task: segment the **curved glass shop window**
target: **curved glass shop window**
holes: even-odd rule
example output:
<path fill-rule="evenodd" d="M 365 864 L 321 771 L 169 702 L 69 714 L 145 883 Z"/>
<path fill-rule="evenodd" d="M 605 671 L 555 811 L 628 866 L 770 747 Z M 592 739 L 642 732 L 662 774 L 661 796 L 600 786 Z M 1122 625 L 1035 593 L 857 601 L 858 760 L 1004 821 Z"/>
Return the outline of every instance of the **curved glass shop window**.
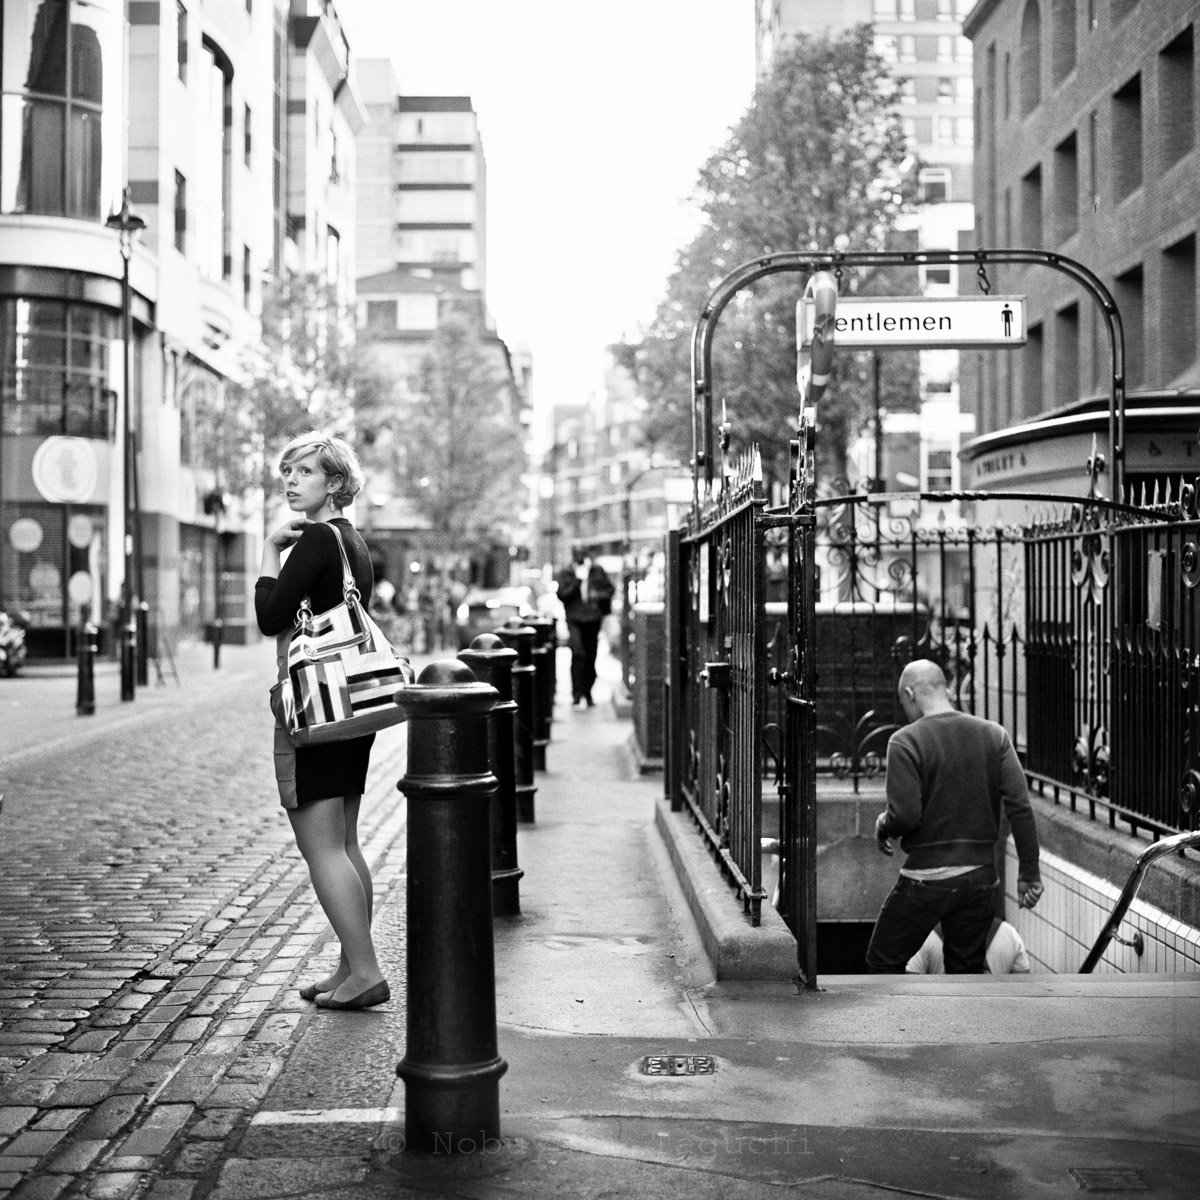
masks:
<path fill-rule="evenodd" d="M 0 32 L 0 211 L 73 217 L 101 220 L 119 204 L 122 148 L 121 124 L 124 59 L 124 29 L 122 0 L 31 0 L 3 5 Z"/>
<path fill-rule="evenodd" d="M 120 336 L 119 319 L 113 312 L 92 306 L 40 299 L 6 298 L 0 302 L 0 433 L 14 435 L 63 435 L 108 440 L 112 435 L 116 397 L 110 386 L 111 345 Z"/>

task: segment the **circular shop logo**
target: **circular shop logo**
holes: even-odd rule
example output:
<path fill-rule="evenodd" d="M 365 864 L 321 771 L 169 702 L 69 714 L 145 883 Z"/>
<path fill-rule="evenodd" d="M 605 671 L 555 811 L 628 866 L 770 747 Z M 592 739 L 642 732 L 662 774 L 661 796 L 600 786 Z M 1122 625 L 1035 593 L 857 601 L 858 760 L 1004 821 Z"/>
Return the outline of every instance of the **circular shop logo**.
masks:
<path fill-rule="evenodd" d="M 10 528 L 9 539 L 14 549 L 21 553 L 32 553 L 38 549 L 43 540 L 43 529 L 39 522 L 32 518 L 25 517 L 15 520 Z"/>
<path fill-rule="evenodd" d="M 96 457 L 91 445 L 86 439 L 54 435 L 41 443 L 34 455 L 32 463 L 33 480 L 40 494 L 48 501 L 56 503 L 81 503 L 93 499 L 98 476 Z"/>

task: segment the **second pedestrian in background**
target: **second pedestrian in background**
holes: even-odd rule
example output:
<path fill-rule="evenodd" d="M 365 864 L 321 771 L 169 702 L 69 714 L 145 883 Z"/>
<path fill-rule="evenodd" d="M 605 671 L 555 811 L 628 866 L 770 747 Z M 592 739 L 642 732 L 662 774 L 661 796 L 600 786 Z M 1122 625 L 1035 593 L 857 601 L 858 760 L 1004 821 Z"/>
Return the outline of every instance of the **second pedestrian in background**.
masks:
<path fill-rule="evenodd" d="M 614 586 L 607 572 L 581 547 L 574 547 L 572 554 L 572 563 L 562 568 L 555 576 L 558 597 L 562 604 L 569 633 L 573 703 L 593 706 L 592 688 L 596 679 L 596 661 L 600 629 L 604 618 L 610 612 Z"/>

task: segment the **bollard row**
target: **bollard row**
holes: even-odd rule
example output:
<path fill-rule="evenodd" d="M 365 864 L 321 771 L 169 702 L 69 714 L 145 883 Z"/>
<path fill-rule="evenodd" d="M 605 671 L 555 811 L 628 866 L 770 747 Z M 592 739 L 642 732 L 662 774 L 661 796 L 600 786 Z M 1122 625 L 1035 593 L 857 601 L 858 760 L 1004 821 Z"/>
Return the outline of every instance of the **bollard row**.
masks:
<path fill-rule="evenodd" d="M 407 798 L 407 1038 L 405 1054 L 395 1070 L 405 1085 L 405 1139 L 408 1149 L 428 1153 L 464 1153 L 499 1137 L 499 1080 L 508 1067 L 497 1046 L 491 868 L 490 807 L 498 786 L 489 764 L 488 716 L 499 698 L 496 688 L 477 680 L 467 664 L 451 660 L 426 666 L 415 683 L 395 694 L 409 721 L 408 771 L 397 786 Z"/>

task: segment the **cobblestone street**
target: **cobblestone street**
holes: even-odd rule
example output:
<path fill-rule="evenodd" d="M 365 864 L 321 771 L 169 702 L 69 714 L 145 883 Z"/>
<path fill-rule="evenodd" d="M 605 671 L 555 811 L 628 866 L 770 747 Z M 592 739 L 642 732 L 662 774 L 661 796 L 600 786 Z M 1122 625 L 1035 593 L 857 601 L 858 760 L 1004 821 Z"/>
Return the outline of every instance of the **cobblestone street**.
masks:
<path fill-rule="evenodd" d="M 119 705 L 111 672 L 97 681 L 97 717 L 76 718 L 74 673 L 46 669 L 0 683 L 4 728 L 0 763 L 0 1196 L 189 1197 L 268 1090 L 310 1009 L 294 995 L 297 976 L 309 977 L 326 927 L 277 799 L 268 752 L 271 720 L 265 701 L 273 646 L 225 647 L 220 671 L 204 646 L 181 650 L 180 683 L 140 689 L 133 704 Z M 394 788 L 404 771 L 404 732 L 395 729 L 377 739 L 360 831 L 365 854 L 375 868 L 378 902 L 403 878 L 403 801 Z M 402 1010 L 402 972 L 391 966 L 394 1018 Z"/>

